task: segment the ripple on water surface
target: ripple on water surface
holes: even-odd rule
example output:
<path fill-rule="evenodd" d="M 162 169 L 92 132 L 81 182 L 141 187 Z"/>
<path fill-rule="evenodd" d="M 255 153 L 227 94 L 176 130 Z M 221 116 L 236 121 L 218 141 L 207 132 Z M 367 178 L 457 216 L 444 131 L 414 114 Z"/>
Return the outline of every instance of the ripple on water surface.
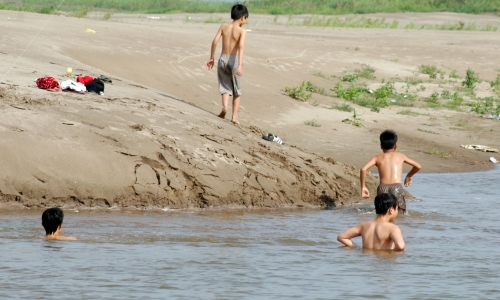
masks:
<path fill-rule="evenodd" d="M 406 252 L 387 252 L 342 248 L 336 240 L 338 233 L 362 221 L 373 219 L 375 215 L 370 203 L 339 210 L 193 211 L 144 211 L 66 210 L 63 233 L 79 237 L 77 242 L 46 241 L 40 238 L 43 230 L 40 224 L 41 210 L 1 210 L 0 215 L 1 258 L 0 275 L 0 297 L 40 298 L 63 299 L 73 298 L 126 299 L 148 298 L 201 299 L 328 299 L 344 297 L 356 298 L 410 299 L 430 298 L 439 299 L 474 298 L 499 299 L 500 249 L 499 193 L 492 188 L 491 182 L 500 182 L 499 169 L 489 172 L 460 174 L 417 174 L 409 190 L 420 200 L 408 202 L 409 214 L 397 218 L 396 223 L 401 227 L 407 246 Z"/>

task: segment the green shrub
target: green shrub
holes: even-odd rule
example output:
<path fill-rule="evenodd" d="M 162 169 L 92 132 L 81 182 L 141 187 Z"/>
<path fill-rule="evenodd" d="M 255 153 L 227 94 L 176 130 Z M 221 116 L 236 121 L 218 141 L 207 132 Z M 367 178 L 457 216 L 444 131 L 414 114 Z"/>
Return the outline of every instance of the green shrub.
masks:
<path fill-rule="evenodd" d="M 496 88 L 494 89 L 500 90 L 500 74 L 498 74 L 495 81 L 491 81 L 490 83 L 491 87 Z"/>
<path fill-rule="evenodd" d="M 468 69 L 466 72 L 466 77 L 464 81 L 463 80 L 462 85 L 468 87 L 466 88 L 472 89 L 474 88 L 476 83 L 480 81 L 479 80 L 478 76 L 473 69 L 469 68 Z"/>
<path fill-rule="evenodd" d="M 344 99 L 348 101 L 355 101 L 365 90 L 365 88 L 351 86 L 346 89 L 344 89 L 342 83 L 339 82 L 336 86 L 335 88 L 331 89 L 332 91 L 336 93 L 337 97 Z"/>
<path fill-rule="evenodd" d="M 439 103 L 439 93 L 437 92 L 432 93 L 427 99 L 424 100 L 429 103 L 435 104 Z"/>
<path fill-rule="evenodd" d="M 449 75 L 450 79 L 451 78 L 457 79 L 461 77 L 458 75 L 456 70 L 452 70 Z"/>
<path fill-rule="evenodd" d="M 353 73 L 345 75 L 342 79 L 342 81 L 347 82 L 353 82 L 357 81 L 359 76 L 358 75 L 357 73 Z"/>
<path fill-rule="evenodd" d="M 363 122 L 362 124 L 363 119 L 362 119 L 358 116 L 357 115 L 355 110 L 354 109 L 353 118 L 351 119 L 347 118 L 342 120 L 343 124 L 344 123 L 350 124 L 357 127 L 364 127 Z"/>
<path fill-rule="evenodd" d="M 450 91 L 446 90 L 443 90 L 441 94 L 441 98 L 444 99 L 452 99 L 452 93 L 451 95 Z"/>
<path fill-rule="evenodd" d="M 309 126 L 316 127 L 321 127 L 321 125 L 317 123 L 317 120 L 313 119 L 315 120 L 312 120 L 304 121 L 304 124 Z"/>
<path fill-rule="evenodd" d="M 444 74 L 444 72 L 440 70 L 435 66 L 431 65 L 420 65 L 418 68 L 421 73 L 429 75 L 431 79 L 436 79 L 438 74 Z"/>
<path fill-rule="evenodd" d="M 312 93 L 307 93 L 306 88 L 307 84 L 304 80 L 301 85 L 298 87 L 285 87 L 284 91 L 286 94 L 294 99 L 300 100 L 304 102 L 306 102 L 312 98 Z"/>
<path fill-rule="evenodd" d="M 102 20 L 105 21 L 111 20 L 110 19 L 112 15 L 109 13 L 107 13 L 103 16 Z"/>
<path fill-rule="evenodd" d="M 312 82 L 308 81 L 307 80 L 305 87 L 306 91 L 313 93 L 316 93 L 324 96 L 328 96 L 328 95 L 324 88 L 321 88 L 313 84 Z"/>

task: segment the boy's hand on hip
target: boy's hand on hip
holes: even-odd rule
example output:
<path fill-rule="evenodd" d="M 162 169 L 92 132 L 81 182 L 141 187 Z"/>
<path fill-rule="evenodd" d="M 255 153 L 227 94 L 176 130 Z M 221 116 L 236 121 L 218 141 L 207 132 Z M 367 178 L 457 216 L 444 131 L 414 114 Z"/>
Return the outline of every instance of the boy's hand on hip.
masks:
<path fill-rule="evenodd" d="M 239 66 L 236 74 L 239 76 L 243 76 L 243 69 L 240 65 L 240 68 Z"/>
<path fill-rule="evenodd" d="M 410 186 L 412 182 L 412 178 L 410 177 L 405 177 L 404 186 L 406 187 Z"/>
<path fill-rule="evenodd" d="M 210 59 L 206 64 L 206 69 L 209 70 L 213 68 L 214 64 L 214 59 Z"/>
<path fill-rule="evenodd" d="M 365 187 L 363 187 L 361 193 L 363 198 L 368 198 L 370 197 L 370 193 L 368 189 Z"/>

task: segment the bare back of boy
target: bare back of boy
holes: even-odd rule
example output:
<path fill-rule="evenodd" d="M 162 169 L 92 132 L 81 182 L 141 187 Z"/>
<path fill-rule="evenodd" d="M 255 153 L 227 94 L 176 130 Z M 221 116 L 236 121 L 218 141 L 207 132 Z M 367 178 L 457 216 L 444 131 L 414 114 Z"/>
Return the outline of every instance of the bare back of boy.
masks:
<path fill-rule="evenodd" d="M 402 183 L 402 173 L 403 165 L 409 158 L 405 154 L 398 152 L 387 152 L 374 157 L 375 161 L 375 164 L 378 169 L 380 181 L 381 184 L 387 184 Z"/>
<path fill-rule="evenodd" d="M 232 23 L 224 24 L 220 27 L 220 32 L 222 39 L 222 54 L 235 55 L 239 54 L 240 47 L 239 43 L 241 38 L 246 32 L 243 28 L 237 25 Z"/>
<path fill-rule="evenodd" d="M 399 250 L 404 249 L 404 242 L 401 231 L 397 225 L 391 223 L 383 222 L 378 222 L 377 220 L 365 222 L 360 224 L 360 233 L 362 237 L 363 248 L 378 250 L 389 250 L 394 249 Z"/>
<path fill-rule="evenodd" d="M 340 235 L 338 239 L 350 239 L 357 236 L 361 236 L 362 238 L 363 248 L 377 250 L 404 250 L 405 244 L 400 228 L 397 225 L 377 219 L 377 220 L 370 221 L 361 223 L 356 226 L 349 229 Z"/>
<path fill-rule="evenodd" d="M 379 173 L 380 184 L 388 185 L 402 183 L 402 177 L 403 165 L 406 163 L 413 167 L 411 171 L 407 175 L 404 181 L 404 186 L 407 187 L 411 185 L 412 181 L 412 176 L 422 167 L 417 162 L 409 158 L 404 154 L 400 152 L 396 152 L 395 150 L 387 150 L 382 153 L 371 158 L 361 169 L 360 178 L 361 182 L 361 193 L 363 198 L 369 198 L 370 194 L 365 184 L 366 173 L 371 167 L 376 166 Z"/>

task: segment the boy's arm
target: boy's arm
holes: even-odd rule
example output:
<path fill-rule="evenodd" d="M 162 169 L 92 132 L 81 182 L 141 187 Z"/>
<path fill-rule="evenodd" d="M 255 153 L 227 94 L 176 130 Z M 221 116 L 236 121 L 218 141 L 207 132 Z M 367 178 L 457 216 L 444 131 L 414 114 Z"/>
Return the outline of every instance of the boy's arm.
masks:
<path fill-rule="evenodd" d="M 411 185 L 412 181 L 412 176 L 416 173 L 421 169 L 421 165 L 417 162 L 405 156 L 405 162 L 413 167 L 409 173 L 407 174 L 403 185 L 407 187 Z"/>
<path fill-rule="evenodd" d="M 400 229 L 398 226 L 394 225 L 394 227 L 392 231 L 391 232 L 390 237 L 393 242 L 394 242 L 395 249 L 393 250 L 404 251 L 405 247 L 405 243 Z"/>
<path fill-rule="evenodd" d="M 350 228 L 338 235 L 337 240 L 343 244 L 348 247 L 356 246 L 354 242 L 350 239 L 361 235 L 361 227 L 358 223 L 358 225 Z"/>
<path fill-rule="evenodd" d="M 206 64 L 206 69 L 209 70 L 213 68 L 214 64 L 214 57 L 217 45 L 220 38 L 222 34 L 222 25 L 221 25 L 212 43 L 211 49 L 211 53 L 209 61 Z"/>
<path fill-rule="evenodd" d="M 242 31 L 238 44 L 239 51 L 239 55 L 238 60 L 239 58 L 239 64 L 237 72 L 238 77 L 243 75 L 243 70 L 242 66 L 243 64 L 244 46 L 246 34 L 246 30 L 244 29 L 242 29 Z"/>
<path fill-rule="evenodd" d="M 372 157 L 360 170 L 360 178 L 361 196 L 364 198 L 369 198 L 370 196 L 369 190 L 366 188 L 366 184 L 365 183 L 367 170 L 369 169 L 376 164 L 376 157 Z"/>

